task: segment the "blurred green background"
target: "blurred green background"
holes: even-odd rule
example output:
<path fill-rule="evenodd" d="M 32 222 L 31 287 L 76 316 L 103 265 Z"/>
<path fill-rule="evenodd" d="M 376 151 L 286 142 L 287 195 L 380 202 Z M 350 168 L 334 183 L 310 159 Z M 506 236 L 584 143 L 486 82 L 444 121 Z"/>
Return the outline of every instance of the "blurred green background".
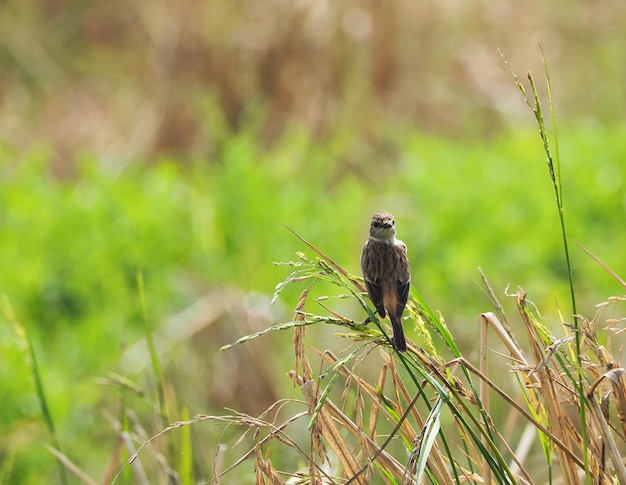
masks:
<path fill-rule="evenodd" d="M 218 349 L 239 337 L 291 318 L 299 288 L 287 289 L 277 306 L 268 306 L 275 286 L 289 271 L 273 262 L 290 260 L 305 247 L 280 224 L 284 222 L 355 274 L 372 212 L 387 210 L 395 214 L 400 238 L 408 244 L 415 286 L 466 344 L 468 358 L 474 358 L 479 312 L 491 310 L 478 285 L 480 266 L 503 301 L 507 285 L 524 287 L 552 325 L 557 325 L 559 307 L 568 321 L 569 297 L 554 195 L 536 126 L 500 56 L 499 49 L 524 83 L 526 70 L 544 81 L 540 44 L 549 66 L 558 123 L 566 221 L 571 236 L 625 277 L 626 141 L 624 121 L 626 62 L 626 7 L 621 1 L 496 2 L 256 1 L 102 2 L 52 0 L 47 2 L 7 1 L 0 8 L 0 291 L 6 302 L 0 333 L 0 483 L 60 483 L 54 457 L 41 443 L 50 441 L 28 365 L 7 315 L 7 301 L 31 339 L 62 452 L 98 481 L 113 457 L 120 415 L 128 416 L 140 439 L 159 431 L 164 423 L 154 419 L 156 386 L 144 340 L 147 328 L 153 330 L 163 369 L 170 422 L 194 414 L 221 414 L 226 407 L 257 415 L 279 397 L 298 396 L 285 374 L 292 366 L 291 332 L 272 335 L 221 354 Z M 592 318 L 595 304 L 624 290 L 581 250 L 572 247 L 579 312 Z M 193 476 L 199 481 L 211 479 L 211 456 L 225 431 L 206 424 L 194 430 Z M 341 352 L 349 343 L 329 329 L 312 328 L 307 336 L 319 346 Z M 112 374 L 130 379 L 145 393 L 137 396 L 111 384 Z M 142 312 L 138 274 L 145 282 L 146 318 Z M 349 305 L 340 309 L 360 320 L 360 309 Z M 544 82 L 539 87 L 546 109 Z M 117 483 L 134 483 L 126 475 Z"/>

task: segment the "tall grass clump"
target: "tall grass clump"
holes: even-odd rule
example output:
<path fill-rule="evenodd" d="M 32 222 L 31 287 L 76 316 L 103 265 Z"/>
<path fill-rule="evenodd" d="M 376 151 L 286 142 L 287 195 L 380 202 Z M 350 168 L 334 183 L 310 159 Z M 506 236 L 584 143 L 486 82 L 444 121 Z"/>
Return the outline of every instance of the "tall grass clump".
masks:
<path fill-rule="evenodd" d="M 300 409 L 286 418 L 268 409 L 268 416 L 258 422 L 245 414 L 219 418 L 233 425 L 256 428 L 257 441 L 242 457 L 253 457 L 258 483 L 288 483 L 285 476 L 298 476 L 306 483 L 424 483 L 426 476 L 431 483 L 592 483 L 615 483 L 626 478 L 616 442 L 623 440 L 623 434 L 615 431 L 626 426 L 622 395 L 626 390 L 621 369 L 617 370 L 610 350 L 600 343 L 598 328 L 607 323 L 616 325 L 617 319 L 605 317 L 625 297 L 613 298 L 602 304 L 591 319 L 580 318 L 582 357 L 577 356 L 573 326 L 563 323 L 564 336 L 553 334 L 522 288 L 511 295 L 525 332 L 525 345 L 518 342 L 507 323 L 512 320 L 502 311 L 503 306 L 494 298 L 498 314 L 490 312 L 481 315 L 480 363 L 469 362 L 460 352 L 442 316 L 433 311 L 414 288 L 411 293 L 407 320 L 411 321 L 418 337 L 406 354 L 393 353 L 386 326 L 373 317 L 375 328 L 365 327 L 350 317 L 333 310 L 329 302 L 339 298 L 352 298 L 372 317 L 361 282 L 312 245 L 314 260 L 300 253 L 299 260 L 287 263 L 295 269 L 284 283 L 308 282 L 295 308 L 293 320 L 239 340 L 240 344 L 270 331 L 293 329 L 295 362 L 289 374 L 302 393 L 302 402 L 289 401 Z M 340 356 L 305 345 L 307 326 L 335 325 L 341 336 L 354 343 Z M 268 451 L 277 447 L 292 448 L 308 465 L 281 471 L 274 467 Z M 498 385 L 502 366 L 506 365 L 519 386 L 516 393 Z M 341 293 L 310 299 L 313 285 L 337 286 Z M 309 431 L 308 448 L 298 443 L 296 420 L 304 420 Z M 494 334 L 508 352 L 508 357 L 488 352 L 490 335 Z M 524 450 L 534 447 L 540 450 L 546 465 L 537 466 L 537 456 L 528 458 Z M 611 425 L 605 410 L 613 403 L 618 411 L 616 422 Z M 591 419 L 581 423 L 578 418 L 584 405 Z M 365 370 L 380 369 L 374 380 Z M 324 310 L 321 314 L 308 309 L 312 305 Z M 486 292 L 495 297 L 485 278 Z M 578 373 L 579 360 L 585 363 Z M 579 391 L 582 382 L 582 401 Z"/>

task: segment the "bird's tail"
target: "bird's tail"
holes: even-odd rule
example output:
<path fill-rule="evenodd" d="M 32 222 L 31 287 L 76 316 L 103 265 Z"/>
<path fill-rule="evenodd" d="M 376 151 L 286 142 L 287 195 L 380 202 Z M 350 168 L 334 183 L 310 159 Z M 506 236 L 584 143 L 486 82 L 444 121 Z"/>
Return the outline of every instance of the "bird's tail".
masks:
<path fill-rule="evenodd" d="M 407 346 L 402 325 L 401 319 L 391 314 L 389 316 L 392 324 L 393 332 L 393 343 L 396 350 L 403 352 L 407 350 Z"/>

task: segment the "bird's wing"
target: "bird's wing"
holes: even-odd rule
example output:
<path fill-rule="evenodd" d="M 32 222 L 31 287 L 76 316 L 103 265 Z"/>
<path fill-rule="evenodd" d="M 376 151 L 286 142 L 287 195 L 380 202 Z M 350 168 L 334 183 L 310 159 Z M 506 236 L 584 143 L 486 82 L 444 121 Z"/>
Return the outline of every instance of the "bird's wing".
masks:
<path fill-rule="evenodd" d="M 403 312 L 407 302 L 409 293 L 410 285 L 410 280 L 405 283 L 398 281 L 397 291 L 397 295 L 396 314 L 401 316 Z"/>
<path fill-rule="evenodd" d="M 365 280 L 365 284 L 370 298 L 372 302 L 376 308 L 381 318 L 385 318 L 386 312 L 383 303 L 383 291 L 382 286 L 371 281 Z"/>
<path fill-rule="evenodd" d="M 409 293 L 411 276 L 406 245 L 401 241 L 397 240 L 396 245 L 396 252 L 397 256 L 400 261 L 396 293 L 397 297 L 397 305 L 396 307 L 397 315 L 401 315 L 407 303 Z"/>

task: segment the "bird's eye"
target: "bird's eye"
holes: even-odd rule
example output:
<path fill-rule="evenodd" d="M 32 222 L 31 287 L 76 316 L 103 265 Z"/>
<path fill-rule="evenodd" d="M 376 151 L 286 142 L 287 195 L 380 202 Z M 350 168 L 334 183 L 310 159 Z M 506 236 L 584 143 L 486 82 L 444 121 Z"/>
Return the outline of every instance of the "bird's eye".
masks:
<path fill-rule="evenodd" d="M 380 227 L 381 224 L 377 221 L 373 221 L 375 222 L 372 222 L 372 226 L 376 228 Z"/>

